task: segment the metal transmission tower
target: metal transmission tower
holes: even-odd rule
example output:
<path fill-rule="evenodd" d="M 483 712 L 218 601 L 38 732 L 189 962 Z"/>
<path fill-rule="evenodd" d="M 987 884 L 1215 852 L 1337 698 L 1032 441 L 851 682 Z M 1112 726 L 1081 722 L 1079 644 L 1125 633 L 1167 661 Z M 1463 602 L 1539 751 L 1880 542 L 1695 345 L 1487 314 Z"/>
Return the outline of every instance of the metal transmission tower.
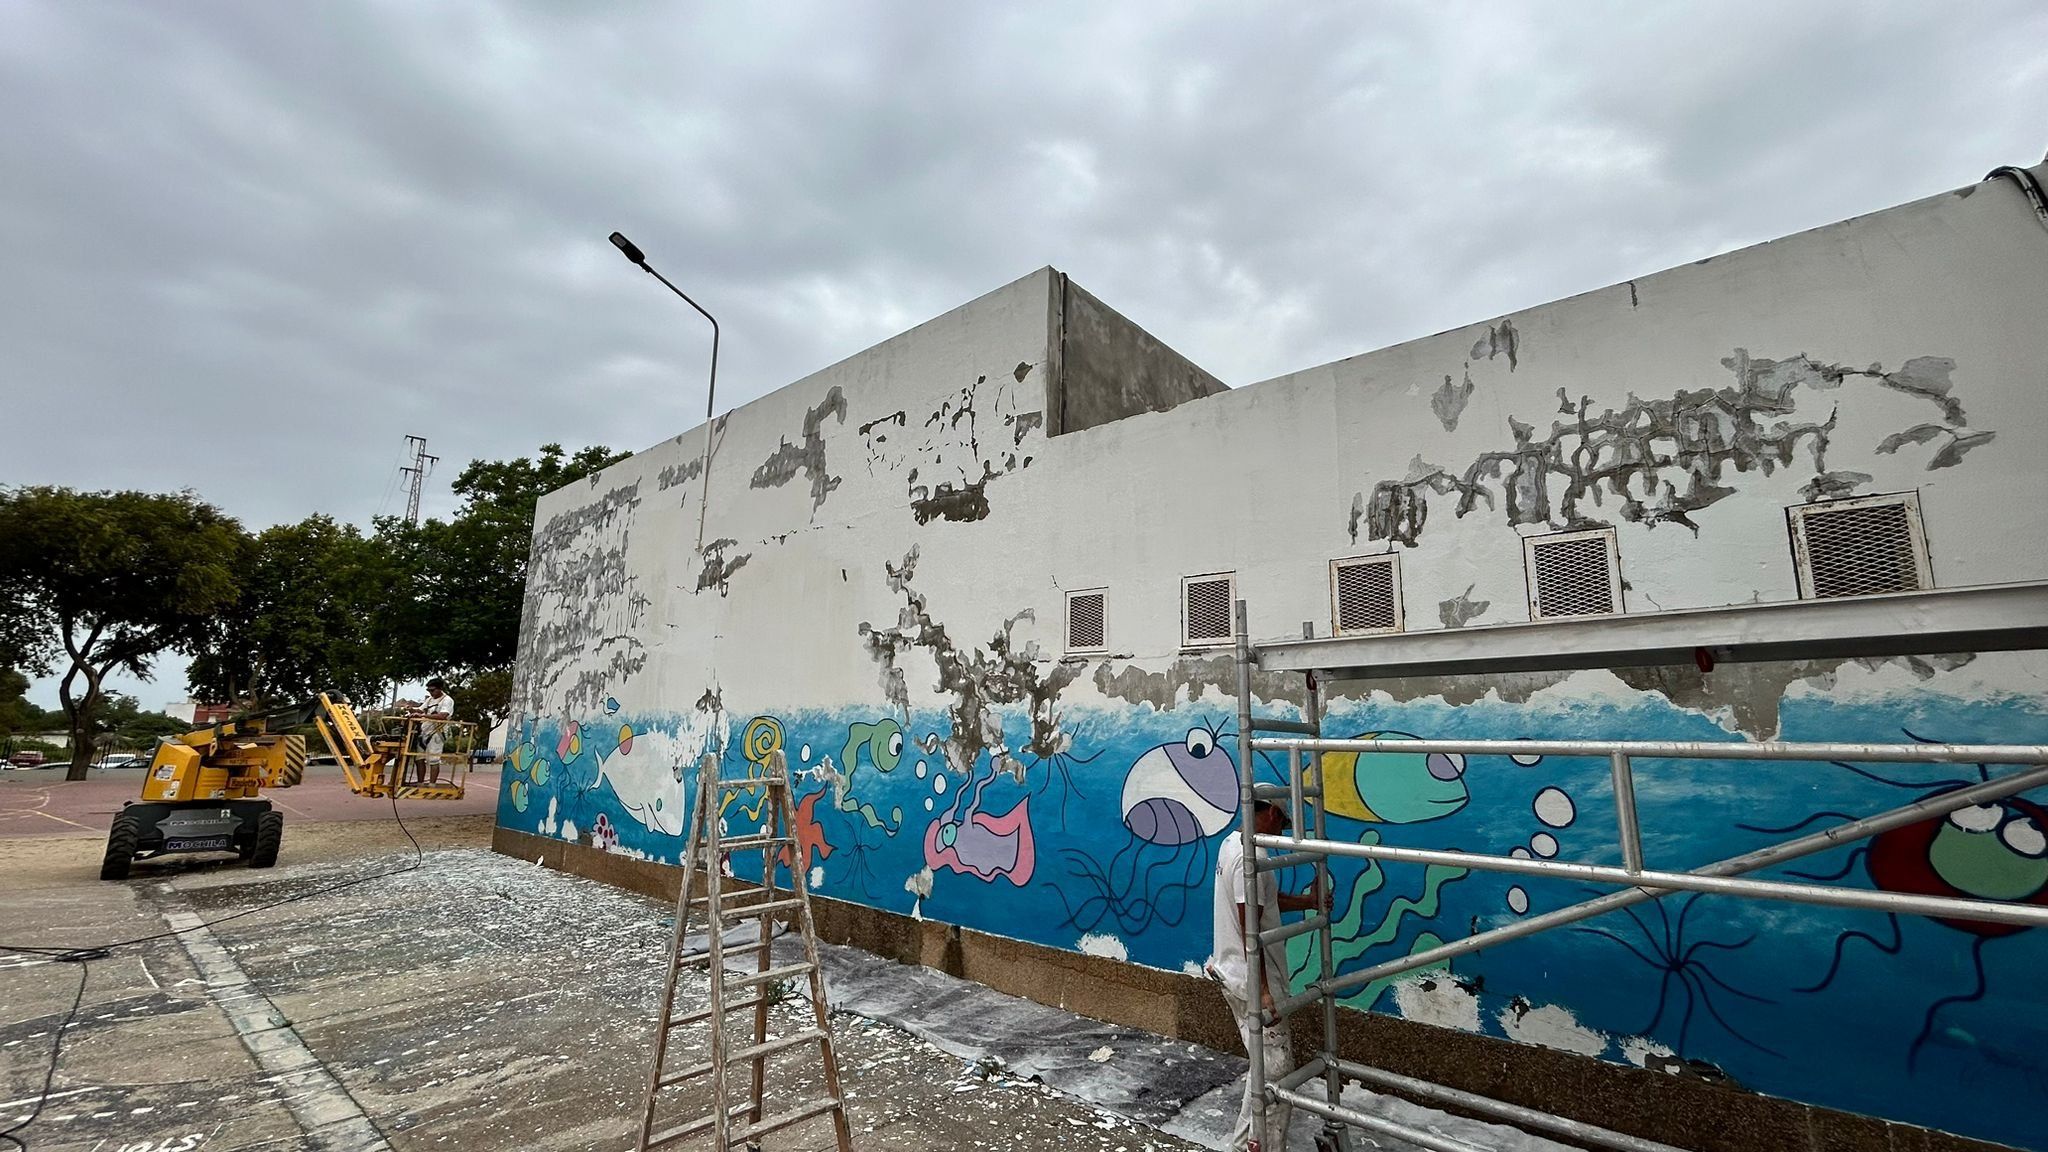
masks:
<path fill-rule="evenodd" d="M 409 476 L 409 488 L 405 519 L 409 526 L 416 526 L 418 522 L 422 486 L 425 477 L 439 458 L 426 452 L 427 440 L 422 436 L 406 435 L 407 445 L 412 455 L 412 463 L 400 468 L 401 473 Z"/>

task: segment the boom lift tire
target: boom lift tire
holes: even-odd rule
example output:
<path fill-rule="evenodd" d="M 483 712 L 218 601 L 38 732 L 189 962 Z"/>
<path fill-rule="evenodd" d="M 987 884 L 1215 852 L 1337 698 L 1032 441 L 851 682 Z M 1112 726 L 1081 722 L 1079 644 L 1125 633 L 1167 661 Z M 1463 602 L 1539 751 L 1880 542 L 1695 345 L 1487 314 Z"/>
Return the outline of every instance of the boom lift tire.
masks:
<path fill-rule="evenodd" d="M 136 852 L 140 833 L 139 822 L 130 814 L 124 812 L 116 816 L 112 826 L 100 873 L 101 880 L 125 880 L 130 874 L 131 864 Z"/>
<path fill-rule="evenodd" d="M 249 867 L 258 869 L 269 868 L 275 865 L 280 850 L 284 827 L 284 814 L 273 810 L 262 814 L 259 818 L 256 831 L 253 851 L 249 858 Z"/>

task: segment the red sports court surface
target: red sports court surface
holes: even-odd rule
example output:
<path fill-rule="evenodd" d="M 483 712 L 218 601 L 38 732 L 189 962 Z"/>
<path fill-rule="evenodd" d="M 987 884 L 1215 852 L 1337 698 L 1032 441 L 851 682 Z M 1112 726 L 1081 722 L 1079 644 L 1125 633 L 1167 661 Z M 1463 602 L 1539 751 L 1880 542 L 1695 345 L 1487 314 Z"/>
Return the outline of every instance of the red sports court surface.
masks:
<path fill-rule="evenodd" d="M 86 781 L 65 782 L 63 766 L 51 768 L 0 771 L 0 838 L 60 836 L 103 837 L 124 801 L 139 800 L 144 773 L 141 769 L 94 770 Z M 348 791 L 344 775 L 336 767 L 313 767 L 301 786 L 262 793 L 291 821 L 326 822 L 389 819 L 392 802 L 387 798 L 358 797 Z M 470 774 L 461 800 L 399 800 L 400 811 L 407 816 L 452 816 L 495 812 L 500 766 L 486 763 Z"/>

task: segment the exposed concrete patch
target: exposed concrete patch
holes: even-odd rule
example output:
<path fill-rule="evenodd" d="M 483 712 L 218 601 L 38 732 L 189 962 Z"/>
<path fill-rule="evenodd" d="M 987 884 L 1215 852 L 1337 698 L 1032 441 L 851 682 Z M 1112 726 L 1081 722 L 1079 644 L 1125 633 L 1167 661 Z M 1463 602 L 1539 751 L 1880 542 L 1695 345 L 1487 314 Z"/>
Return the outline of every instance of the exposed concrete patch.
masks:
<path fill-rule="evenodd" d="M 1886 437 L 1874 449 L 1878 454 L 1894 454 L 1906 444 L 1922 444 L 1946 436 L 1947 440 L 1928 461 L 1925 469 L 1932 470 L 1954 466 L 1960 463 L 1964 454 L 1994 439 L 1997 433 L 1990 431 L 1959 433 L 1939 424 L 1921 424 Z"/>
<path fill-rule="evenodd" d="M 706 545 L 703 552 L 704 561 L 696 586 L 698 593 L 715 587 L 722 597 L 728 594 L 730 578 L 751 559 L 751 553 L 741 553 L 729 560 L 724 556 L 727 549 L 737 547 L 738 541 L 730 538 L 723 538 Z"/>
<path fill-rule="evenodd" d="M 1445 374 L 1442 385 L 1431 397 L 1431 408 L 1446 431 L 1455 431 L 1462 413 L 1465 409 L 1476 386 L 1472 380 L 1468 363 L 1460 384 L 1454 386 L 1451 375 Z"/>
<path fill-rule="evenodd" d="M 802 425 L 802 445 L 793 445 L 784 437 L 776 450 L 754 471 L 749 487 L 760 489 L 781 487 L 801 472 L 810 482 L 813 514 L 818 510 L 841 481 L 828 473 L 823 432 L 824 419 L 830 415 L 843 425 L 847 417 L 848 405 L 841 387 L 834 384 L 820 402 L 806 412 Z"/>
<path fill-rule="evenodd" d="M 641 502 L 640 483 L 612 487 L 592 502 L 552 516 L 536 530 L 529 560 L 512 697 L 514 711 L 539 712 L 545 700 L 571 709 L 595 707 L 608 681 L 614 688 L 643 669 L 647 656 L 638 629 L 649 605 L 626 561 L 634 515 Z M 581 669 L 566 688 L 562 683 L 572 667 Z"/>
<path fill-rule="evenodd" d="M 1354 544 L 1357 542 L 1360 525 L 1365 513 L 1364 496 L 1362 492 L 1354 494 L 1351 504 L 1347 529 L 1350 541 Z"/>
<path fill-rule="evenodd" d="M 1474 360 L 1482 358 L 1491 359 L 1505 355 L 1509 362 L 1511 373 L 1518 366 L 1519 334 L 1514 328 L 1510 319 L 1503 319 L 1498 324 L 1490 325 L 1485 336 L 1475 342 L 1469 353 L 1469 358 Z"/>
<path fill-rule="evenodd" d="M 1034 618 L 1029 609 L 1007 619 L 984 648 L 961 649 L 928 611 L 925 597 L 911 586 L 920 549 L 913 547 L 900 565 L 884 563 L 889 587 L 906 600 L 895 627 L 881 628 L 865 621 L 858 627 L 866 650 L 880 670 L 881 686 L 894 706 L 907 717 L 910 711 L 909 691 L 898 659 L 913 649 L 924 649 L 938 667 L 939 678 L 934 690 L 952 697 L 948 707 L 950 734 L 942 741 L 950 767 L 963 775 L 971 772 L 982 752 L 989 752 L 995 765 L 1022 780 L 1027 766 L 1006 747 L 999 707 L 1022 704 L 1027 709 L 1031 730 L 1023 751 L 1040 760 L 1067 752 L 1073 736 L 1061 728 L 1055 704 L 1060 693 L 1082 673 L 1083 665 L 1054 662 L 1042 656 L 1036 641 L 1017 645 L 1012 632 L 1017 624 Z M 1040 665 L 1050 666 L 1041 677 Z"/>
<path fill-rule="evenodd" d="M 1870 474 L 1850 471 L 1830 471 L 1817 474 L 1800 490 L 1809 502 L 1853 496 L 1858 487 L 1872 482 L 1873 478 Z"/>
<path fill-rule="evenodd" d="M 1953 360 L 1917 357 L 1895 373 L 1818 363 L 1803 355 L 1784 361 L 1756 358 L 1741 348 L 1723 362 L 1736 379 L 1727 387 L 1681 392 L 1668 399 L 1643 400 L 1631 393 L 1623 407 L 1594 412 L 1591 396 L 1573 400 L 1560 388 L 1560 412 L 1571 420 L 1554 422 L 1547 436 L 1537 438 L 1535 426 L 1509 418 L 1513 446 L 1483 453 L 1461 472 L 1414 462 L 1406 479 L 1378 482 L 1367 504 L 1370 537 L 1414 546 L 1426 519 L 1428 495 L 1458 495 L 1453 514 L 1462 518 L 1483 501 L 1491 511 L 1499 501 L 1512 525 L 1543 524 L 1560 530 L 1605 524 L 1590 509 L 1612 498 L 1618 518 L 1651 526 L 1668 522 L 1700 530 L 1691 515 L 1734 493 L 1731 474 L 1789 468 L 1803 448 L 1819 476 L 1828 476 L 1825 457 L 1837 418 L 1832 410 L 1824 421 L 1794 422 L 1797 388 L 1837 389 L 1848 376 L 1870 377 L 1885 387 L 1931 400 L 1959 425 L 1963 408 L 1949 393 Z M 1992 433 L 1951 433 L 1937 425 L 1922 425 L 1896 434 L 1880 452 L 1949 435 L 1951 440 L 1929 461 L 1928 468 L 1952 467 L 1969 450 L 1990 440 Z"/>
<path fill-rule="evenodd" d="M 1045 414 L 1041 408 L 1024 409 L 1014 385 L 1007 379 L 981 376 L 940 402 L 914 431 L 904 410 L 893 412 L 858 426 L 866 446 L 870 474 L 879 470 L 902 472 L 911 513 L 920 526 L 938 520 L 969 523 L 986 518 L 990 511 L 988 488 L 994 480 L 1029 467 L 1035 457 L 1023 450 L 1028 441 L 1044 434 Z M 1000 423 L 1008 436 L 993 435 L 985 445 L 979 433 L 992 422 Z M 1020 367 L 1026 377 L 1032 365 L 1022 363 Z M 947 473 L 958 474 L 941 480 L 935 477 Z M 984 389 L 993 389 L 993 397 L 984 396 Z"/>
<path fill-rule="evenodd" d="M 1470 595 L 1476 585 L 1468 584 L 1466 590 L 1459 595 L 1439 602 L 1439 619 L 1446 628 L 1461 628 L 1487 611 L 1492 603 L 1487 600 L 1473 600 Z"/>
<path fill-rule="evenodd" d="M 1115 671 L 1107 661 L 1097 666 L 1093 681 L 1101 695 L 1130 703 L 1148 705 L 1162 712 L 1199 699 L 1207 690 L 1234 696 L 1236 691 L 1236 671 L 1233 657 L 1218 656 L 1210 658 L 1185 657 L 1174 660 L 1164 671 L 1151 672 L 1133 663 Z M 1253 670 L 1253 695 L 1264 702 L 1289 704 L 1300 707 L 1306 704 L 1305 679 L 1298 675 Z"/>

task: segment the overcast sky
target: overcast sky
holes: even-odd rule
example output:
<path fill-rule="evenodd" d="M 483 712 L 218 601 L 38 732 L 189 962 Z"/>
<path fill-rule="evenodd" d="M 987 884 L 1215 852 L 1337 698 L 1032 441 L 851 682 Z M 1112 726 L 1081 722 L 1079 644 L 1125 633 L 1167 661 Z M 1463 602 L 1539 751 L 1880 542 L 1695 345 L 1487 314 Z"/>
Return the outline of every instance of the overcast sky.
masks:
<path fill-rule="evenodd" d="M 1235 386 L 1969 183 L 1995 165 L 2038 163 L 2048 142 L 2048 6 L 2039 3 L 1411 4 L 955 4 L 194 3 L 0 0 L 0 483 L 196 490 L 255 528 L 321 511 L 358 523 L 402 507 L 396 472 L 403 433 L 425 434 L 444 464 L 426 494 L 429 513 L 451 507 L 446 483 L 466 459 L 527 454 L 544 441 L 640 449 L 692 425 L 703 404 L 706 327 L 604 242 L 620 228 L 723 322 L 721 408 L 753 398 L 1049 262 Z M 146 705 L 183 694 L 161 677 Z"/>

